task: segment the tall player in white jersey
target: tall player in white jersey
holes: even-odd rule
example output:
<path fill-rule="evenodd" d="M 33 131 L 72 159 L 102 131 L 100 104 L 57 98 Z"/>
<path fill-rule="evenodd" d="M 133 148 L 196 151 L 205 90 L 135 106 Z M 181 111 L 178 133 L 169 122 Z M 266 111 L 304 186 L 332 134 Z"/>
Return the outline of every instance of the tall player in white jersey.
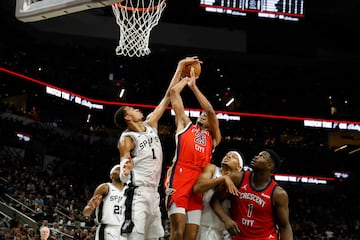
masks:
<path fill-rule="evenodd" d="M 230 193 L 237 195 L 238 191 L 236 187 L 229 176 L 233 171 L 237 172 L 242 170 L 244 162 L 242 154 L 237 151 L 228 151 L 221 161 L 221 168 L 213 164 L 210 164 L 205 167 L 193 187 L 193 191 L 196 193 L 203 193 L 203 207 L 199 231 L 197 236 L 197 240 L 230 240 L 231 238 L 230 234 L 225 229 L 224 223 L 219 219 L 212 209 L 209 203 L 214 192 L 214 188 L 221 183 L 225 183 Z M 223 208 L 227 211 L 230 207 L 230 201 L 223 201 Z"/>
<path fill-rule="evenodd" d="M 158 191 L 162 170 L 163 155 L 162 148 L 157 129 L 159 120 L 170 103 L 170 98 L 169 91 L 173 85 L 180 81 L 184 66 L 200 61 L 195 56 L 183 59 L 178 63 L 176 71 L 163 98 L 157 107 L 149 114 L 145 120 L 142 112 L 138 109 L 128 106 L 124 106 L 119 108 L 114 115 L 114 123 L 119 127 L 126 126 L 126 130 L 122 132 L 118 142 L 118 147 L 120 155 L 120 162 L 121 168 L 130 166 L 133 169 L 130 175 L 124 173 L 120 170 L 120 179 L 124 182 L 130 181 L 130 191 L 127 192 L 126 211 L 126 217 L 125 222 L 122 228 L 122 233 L 126 235 L 129 240 L 141 240 L 158 239 L 164 236 L 160 207 L 160 195 Z"/>
<path fill-rule="evenodd" d="M 125 215 L 124 216 L 125 210 L 125 197 L 124 193 L 127 186 L 121 182 L 119 178 L 120 168 L 120 164 L 116 164 L 110 171 L 110 179 L 113 181 L 100 184 L 95 190 L 92 197 L 88 202 L 88 203 L 83 210 L 83 215 L 88 218 L 95 211 L 95 222 L 98 223 L 96 233 L 95 240 L 126 240 L 126 238 L 121 236 L 120 231 L 122 225 L 124 221 Z M 130 171 L 130 169 L 128 168 L 123 171 Z"/>

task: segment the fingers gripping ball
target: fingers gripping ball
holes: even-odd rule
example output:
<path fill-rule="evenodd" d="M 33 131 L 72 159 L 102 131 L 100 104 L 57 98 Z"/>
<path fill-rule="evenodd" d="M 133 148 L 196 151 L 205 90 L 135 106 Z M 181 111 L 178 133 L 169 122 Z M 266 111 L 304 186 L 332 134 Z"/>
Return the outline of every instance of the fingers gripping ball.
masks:
<path fill-rule="evenodd" d="M 182 73 L 183 76 L 190 77 L 190 75 L 191 67 L 194 67 L 195 76 L 198 77 L 200 76 L 201 72 L 201 63 L 199 62 L 195 62 L 191 64 L 189 64 L 184 66 Z"/>

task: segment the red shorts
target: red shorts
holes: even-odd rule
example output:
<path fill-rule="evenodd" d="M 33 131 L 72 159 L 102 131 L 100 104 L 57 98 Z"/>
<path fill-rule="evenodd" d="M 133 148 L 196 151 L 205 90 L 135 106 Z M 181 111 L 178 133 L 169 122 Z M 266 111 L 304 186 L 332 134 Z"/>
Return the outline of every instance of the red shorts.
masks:
<path fill-rule="evenodd" d="M 202 204 L 203 206 L 202 200 L 203 194 L 197 194 L 193 193 L 193 185 L 197 180 L 202 170 L 201 167 L 190 166 L 182 164 L 176 164 L 175 169 L 172 169 L 167 181 L 168 185 L 167 188 L 175 190 L 167 196 L 166 205 L 169 210 L 172 203 L 175 202 L 177 207 L 185 208 L 186 211 L 197 210 L 202 210 Z"/>

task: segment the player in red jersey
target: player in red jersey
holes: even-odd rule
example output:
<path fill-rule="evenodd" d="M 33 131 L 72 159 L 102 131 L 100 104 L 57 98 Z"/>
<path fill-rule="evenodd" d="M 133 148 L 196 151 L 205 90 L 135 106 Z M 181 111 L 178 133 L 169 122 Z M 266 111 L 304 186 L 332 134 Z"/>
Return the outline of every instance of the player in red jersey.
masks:
<path fill-rule="evenodd" d="M 211 200 L 210 204 L 214 211 L 224 223 L 226 228 L 232 235 L 234 240 L 248 240 L 252 239 L 263 240 L 293 240 L 292 228 L 289 220 L 288 195 L 286 191 L 276 183 L 271 174 L 280 166 L 280 159 L 276 152 L 270 149 L 265 149 L 252 159 L 250 166 L 253 171 L 238 172 L 231 175 L 232 180 L 238 188 L 240 193 L 238 197 L 232 196 L 226 192 L 226 188 L 222 185 L 216 190 Z M 229 196 L 231 200 L 230 216 L 225 213 L 222 207 L 221 202 Z"/>
<path fill-rule="evenodd" d="M 202 194 L 195 194 L 192 190 L 194 184 L 204 167 L 209 164 L 211 159 L 214 148 L 221 142 L 221 133 L 219 127 L 219 123 L 215 112 L 211 104 L 198 88 L 196 84 L 196 76 L 192 67 L 190 77 L 185 77 L 176 85 L 172 89 L 170 93 L 171 104 L 175 112 L 176 136 L 176 147 L 175 156 L 171 168 L 169 168 L 166 181 L 166 201 L 170 223 L 170 240 L 195 240 L 196 238 L 200 223 L 202 206 Z M 191 89 L 202 108 L 205 112 L 198 117 L 196 124 L 192 123 L 190 119 L 185 113 L 182 99 L 180 93 L 186 85 Z"/>

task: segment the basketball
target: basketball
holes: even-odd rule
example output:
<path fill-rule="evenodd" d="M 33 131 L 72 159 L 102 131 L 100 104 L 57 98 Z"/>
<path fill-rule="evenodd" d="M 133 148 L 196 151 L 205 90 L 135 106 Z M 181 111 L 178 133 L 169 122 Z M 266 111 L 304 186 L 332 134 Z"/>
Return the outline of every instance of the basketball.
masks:
<path fill-rule="evenodd" d="M 199 77 L 199 76 L 201 72 L 201 66 L 200 62 L 194 62 L 196 63 L 189 64 L 184 66 L 182 73 L 183 76 L 191 77 L 190 76 L 191 67 L 194 67 L 195 76 L 198 77 Z"/>

